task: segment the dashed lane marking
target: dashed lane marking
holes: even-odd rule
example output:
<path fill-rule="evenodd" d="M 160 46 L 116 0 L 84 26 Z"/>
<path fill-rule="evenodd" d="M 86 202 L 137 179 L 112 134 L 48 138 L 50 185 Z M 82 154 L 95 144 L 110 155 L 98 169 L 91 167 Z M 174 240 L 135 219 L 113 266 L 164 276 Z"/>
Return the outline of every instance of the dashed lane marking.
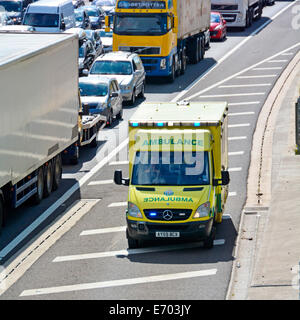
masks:
<path fill-rule="evenodd" d="M 114 161 L 109 163 L 109 165 L 124 165 L 129 164 L 129 161 L 127 160 L 123 161 Z"/>
<path fill-rule="evenodd" d="M 242 102 L 228 103 L 228 106 L 235 106 L 250 105 L 255 105 L 260 104 L 260 101 L 250 101 L 248 102 Z"/>
<path fill-rule="evenodd" d="M 116 207 L 127 206 L 128 202 L 114 202 L 116 203 L 112 203 L 107 206 L 109 207 Z"/>
<path fill-rule="evenodd" d="M 244 153 L 244 151 L 237 151 L 235 152 L 228 152 L 228 156 L 232 156 L 243 155 Z"/>
<path fill-rule="evenodd" d="M 228 128 L 236 128 L 245 127 L 249 127 L 250 125 L 250 123 L 245 123 L 243 124 L 238 124 L 228 125 Z"/>
<path fill-rule="evenodd" d="M 189 243 L 184 243 L 171 245 L 159 246 L 145 248 L 131 249 L 115 251 L 99 252 L 82 254 L 63 256 L 59 256 L 54 259 L 53 262 L 61 262 L 74 261 L 92 259 L 96 259 L 108 257 L 123 257 L 131 255 L 151 253 L 157 252 L 161 252 L 179 250 L 188 249 L 199 248 L 203 246 L 203 242 L 193 242 Z M 226 241 L 223 239 L 214 240 L 214 245 L 223 245 Z"/>
<path fill-rule="evenodd" d="M 80 234 L 80 236 L 93 235 L 109 233 L 119 232 L 123 232 L 126 231 L 126 226 L 121 226 L 119 227 L 104 228 L 100 229 L 94 229 L 82 231 Z"/>
<path fill-rule="evenodd" d="M 238 88 L 255 87 L 260 87 L 271 86 L 271 83 L 262 83 L 260 84 L 250 84 L 234 85 L 222 85 L 217 88 Z"/>
<path fill-rule="evenodd" d="M 231 97 L 248 96 L 265 95 L 265 92 L 257 92 L 255 93 L 244 93 L 232 94 L 228 94 L 212 95 L 202 95 L 198 97 L 205 98 L 210 98 L 227 97 Z"/>
<path fill-rule="evenodd" d="M 242 167 L 234 167 L 232 168 L 228 168 L 228 171 L 231 172 L 235 172 L 242 171 Z"/>
<path fill-rule="evenodd" d="M 256 113 L 252 111 L 248 111 L 250 112 L 243 112 L 233 113 L 229 113 L 228 116 L 239 116 L 252 115 Z"/>
<path fill-rule="evenodd" d="M 261 75 L 241 76 L 236 77 L 236 79 L 248 79 L 263 78 L 270 78 L 277 77 L 277 74 L 272 74 L 268 75 Z"/>
<path fill-rule="evenodd" d="M 44 288 L 28 290 L 25 290 L 19 295 L 23 297 L 28 296 L 42 295 L 45 294 L 51 294 L 67 292 L 86 290 L 97 289 L 129 285 L 133 285 L 147 283 L 184 279 L 186 279 L 204 276 L 211 276 L 217 274 L 217 269 L 209 269 L 207 270 L 195 271 L 167 274 L 135 278 L 108 281 L 70 285 Z"/>
<path fill-rule="evenodd" d="M 228 137 L 228 141 L 240 140 L 244 140 L 247 139 L 247 136 L 237 136 L 235 137 Z"/>
<path fill-rule="evenodd" d="M 112 184 L 113 182 L 113 180 L 101 180 L 99 181 L 92 181 L 89 183 L 87 184 L 91 186 L 94 185 L 99 185 Z"/>

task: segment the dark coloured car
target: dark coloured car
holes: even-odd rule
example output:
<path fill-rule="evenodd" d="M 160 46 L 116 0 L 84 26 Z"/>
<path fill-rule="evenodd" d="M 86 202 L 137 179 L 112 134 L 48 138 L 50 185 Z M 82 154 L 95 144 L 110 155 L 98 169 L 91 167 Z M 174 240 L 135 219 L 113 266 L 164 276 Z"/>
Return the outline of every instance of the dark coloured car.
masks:
<path fill-rule="evenodd" d="M 91 28 L 94 29 L 101 29 L 105 24 L 105 12 L 100 8 L 96 6 L 84 6 L 79 8 L 86 11 L 90 19 L 91 23 Z"/>
<path fill-rule="evenodd" d="M 96 56 L 99 56 L 102 52 L 103 54 L 103 46 L 102 41 L 100 37 L 100 30 L 85 30 L 86 36 L 93 44 L 94 47 L 96 51 Z"/>
<path fill-rule="evenodd" d="M 6 12 L 12 20 L 14 25 L 15 24 L 21 24 L 23 17 L 23 16 L 28 5 L 34 1 L 30 0 L 0 0 L 0 8 Z"/>
<path fill-rule="evenodd" d="M 91 41 L 87 39 L 83 42 L 83 43 L 79 48 L 79 76 L 83 75 L 82 74 L 82 70 L 85 69 L 90 69 L 90 68 L 96 57 L 97 56 L 96 51 Z"/>
<path fill-rule="evenodd" d="M 86 11 L 85 10 L 75 9 L 74 8 L 75 18 L 75 23 L 77 28 L 88 29 L 92 28 L 91 27 L 91 23 L 88 15 Z"/>
<path fill-rule="evenodd" d="M 84 0 L 72 0 L 73 5 L 75 9 L 76 9 L 81 6 L 84 6 L 85 4 Z"/>

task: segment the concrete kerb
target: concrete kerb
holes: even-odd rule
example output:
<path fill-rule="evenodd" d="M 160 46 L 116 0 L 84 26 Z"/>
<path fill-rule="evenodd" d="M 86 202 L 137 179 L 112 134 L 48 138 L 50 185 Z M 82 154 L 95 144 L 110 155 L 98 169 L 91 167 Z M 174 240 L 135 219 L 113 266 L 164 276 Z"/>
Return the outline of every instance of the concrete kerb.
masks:
<path fill-rule="evenodd" d="M 267 211 L 269 207 L 271 198 L 272 145 L 273 139 L 273 131 L 282 100 L 284 97 L 284 88 L 288 87 L 295 77 L 300 66 L 300 51 L 289 64 L 277 81 L 267 99 L 260 113 L 253 139 L 250 164 L 247 183 L 247 199 L 241 217 L 234 255 L 234 260 L 232 268 L 231 278 L 226 296 L 226 300 L 239 299 L 247 299 L 247 292 L 253 272 L 257 246 L 257 230 L 263 228 L 259 221 L 260 217 L 259 212 Z M 255 241 L 241 241 L 245 239 Z M 240 268 L 242 262 L 243 268 Z"/>

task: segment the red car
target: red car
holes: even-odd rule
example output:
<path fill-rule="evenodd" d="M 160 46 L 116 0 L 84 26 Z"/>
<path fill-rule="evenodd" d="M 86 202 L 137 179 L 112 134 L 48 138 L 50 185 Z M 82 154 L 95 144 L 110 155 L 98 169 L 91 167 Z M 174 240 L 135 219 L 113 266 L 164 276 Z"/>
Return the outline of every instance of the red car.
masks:
<path fill-rule="evenodd" d="M 227 34 L 226 22 L 223 18 L 220 12 L 211 12 L 211 17 L 210 30 L 210 35 L 211 39 L 216 39 L 223 40 L 226 38 Z"/>

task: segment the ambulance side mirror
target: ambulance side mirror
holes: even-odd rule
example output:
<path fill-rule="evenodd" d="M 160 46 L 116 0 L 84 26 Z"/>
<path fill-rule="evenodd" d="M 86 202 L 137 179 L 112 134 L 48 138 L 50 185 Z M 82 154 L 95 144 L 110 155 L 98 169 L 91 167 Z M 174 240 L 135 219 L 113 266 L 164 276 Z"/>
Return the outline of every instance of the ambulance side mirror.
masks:
<path fill-rule="evenodd" d="M 230 181 L 230 179 L 229 172 L 227 171 L 221 171 L 222 181 L 222 185 L 228 185 Z"/>
<path fill-rule="evenodd" d="M 213 186 L 228 185 L 230 181 L 230 179 L 229 172 L 227 171 L 221 171 L 221 177 L 223 178 L 219 179 L 213 179 Z"/>
<path fill-rule="evenodd" d="M 114 183 L 118 185 L 122 185 L 129 186 L 129 179 L 127 178 L 124 179 L 122 176 L 122 170 L 115 170 L 114 175 Z"/>

